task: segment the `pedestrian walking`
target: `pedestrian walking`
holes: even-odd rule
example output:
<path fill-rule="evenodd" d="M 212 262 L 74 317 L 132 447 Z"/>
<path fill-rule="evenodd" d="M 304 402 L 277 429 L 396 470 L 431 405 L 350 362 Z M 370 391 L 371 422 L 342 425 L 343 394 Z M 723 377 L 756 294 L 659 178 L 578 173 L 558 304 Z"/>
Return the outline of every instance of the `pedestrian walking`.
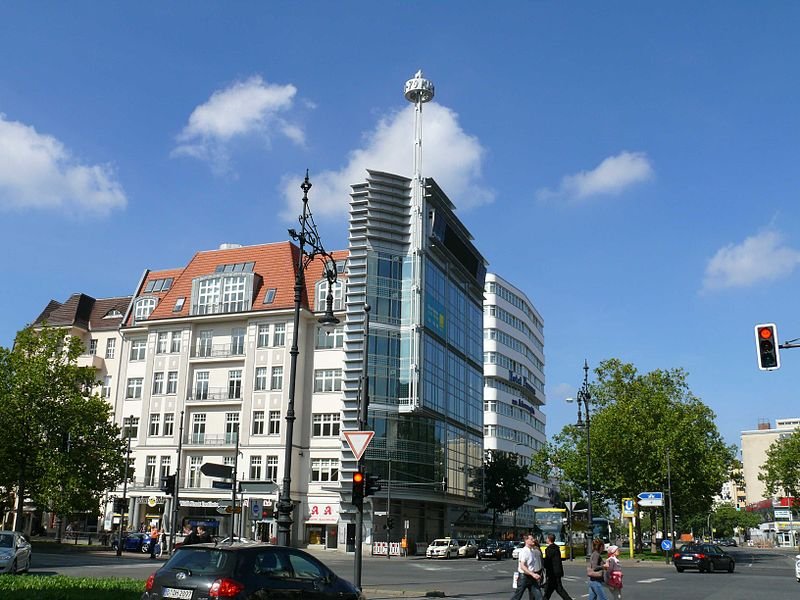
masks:
<path fill-rule="evenodd" d="M 563 587 L 562 582 L 562 578 L 564 573 L 560 547 L 555 543 L 555 535 L 551 533 L 546 536 L 548 544 L 545 550 L 544 559 L 544 564 L 546 576 L 544 599 L 549 600 L 553 592 L 557 592 L 562 599 L 567 600 L 573 600 Z"/>
<path fill-rule="evenodd" d="M 157 553 L 158 558 L 161 558 L 163 554 L 167 539 L 167 534 L 163 527 L 162 527 L 159 532 L 158 544 Z"/>
<path fill-rule="evenodd" d="M 155 560 L 157 550 L 156 546 L 158 545 L 159 537 L 159 528 L 155 525 L 153 525 L 150 530 L 149 537 L 149 542 L 150 558 Z"/>
<path fill-rule="evenodd" d="M 594 539 L 592 543 L 592 551 L 587 569 L 589 592 L 589 600 L 608 600 L 603 588 L 604 580 L 604 564 L 601 555 L 604 548 L 603 540 L 598 539 Z"/>
<path fill-rule="evenodd" d="M 528 590 L 529 600 L 542 600 L 542 595 L 540 584 L 542 577 L 543 568 L 541 551 L 539 549 L 538 542 L 533 535 L 529 534 L 525 536 L 525 547 L 520 550 L 517 570 L 515 576 L 516 588 L 512 596 L 511 600 L 521 600 L 526 590 Z"/>
<path fill-rule="evenodd" d="M 611 591 L 612 597 L 621 600 L 622 596 L 621 594 L 623 585 L 622 582 L 622 570 L 619 558 L 620 551 L 618 546 L 614 545 L 610 545 L 607 550 L 606 570 L 608 575 L 607 579 L 607 583 Z"/>

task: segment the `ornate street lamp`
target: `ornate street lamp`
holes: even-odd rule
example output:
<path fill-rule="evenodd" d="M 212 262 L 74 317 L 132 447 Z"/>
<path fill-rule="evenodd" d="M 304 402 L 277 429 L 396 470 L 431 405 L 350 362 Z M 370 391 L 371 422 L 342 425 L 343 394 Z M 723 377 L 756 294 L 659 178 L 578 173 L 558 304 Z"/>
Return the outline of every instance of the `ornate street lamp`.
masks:
<path fill-rule="evenodd" d="M 577 401 L 578 413 L 577 426 L 582 428 L 584 424 L 581 413 L 582 405 L 586 416 L 585 422 L 587 453 L 587 518 L 588 530 L 586 554 L 587 558 L 591 555 L 591 546 L 593 538 L 592 494 L 590 438 L 590 411 L 591 395 L 588 383 L 588 363 L 585 359 L 584 369 L 584 380 L 581 388 L 577 394 Z"/>
<path fill-rule="evenodd" d="M 325 314 L 317 320 L 320 324 L 332 326 L 340 322 L 333 314 L 333 287 L 337 280 L 337 267 L 334 259 L 323 247 L 312 215 L 308 207 L 308 192 L 312 186 L 307 171 L 304 181 L 300 186 L 303 192 L 303 210 L 299 217 L 300 231 L 289 229 L 288 233 L 299 245 L 294 291 L 294 304 L 293 339 L 290 351 L 290 372 L 288 396 L 288 405 L 286 415 L 286 429 L 283 483 L 277 504 L 278 543 L 288 547 L 291 542 L 291 535 L 293 504 L 290 496 L 293 440 L 293 427 L 295 419 L 295 395 L 297 368 L 299 326 L 302 294 L 305 286 L 305 270 L 318 257 L 322 257 L 324 274 L 328 283 Z"/>
<path fill-rule="evenodd" d="M 117 541 L 118 541 L 116 553 L 117 556 L 122 556 L 123 552 L 123 539 L 124 517 L 127 511 L 129 517 L 130 517 L 127 505 L 127 494 L 128 472 L 130 462 L 131 444 L 131 439 L 132 427 L 134 416 L 132 415 L 126 419 L 123 419 L 123 424 L 127 421 L 126 435 L 127 441 L 126 458 L 124 468 L 123 493 L 121 505 L 124 509 L 120 511 L 120 520 Z"/>

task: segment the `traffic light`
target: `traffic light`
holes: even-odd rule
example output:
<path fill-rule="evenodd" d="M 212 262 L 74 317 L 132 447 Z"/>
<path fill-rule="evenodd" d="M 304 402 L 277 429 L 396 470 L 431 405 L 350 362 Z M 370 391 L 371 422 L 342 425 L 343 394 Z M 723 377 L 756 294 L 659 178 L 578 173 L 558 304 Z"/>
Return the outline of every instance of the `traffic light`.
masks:
<path fill-rule="evenodd" d="M 380 479 L 378 476 L 366 475 L 366 481 L 364 493 L 364 497 L 374 495 L 383 488 L 380 484 Z"/>
<path fill-rule="evenodd" d="M 176 474 L 171 474 L 161 478 L 161 482 L 160 489 L 166 494 L 170 495 L 174 495 L 176 478 Z"/>
<path fill-rule="evenodd" d="M 388 531 L 393 529 L 393 518 L 391 517 L 387 517 L 386 527 Z"/>
<path fill-rule="evenodd" d="M 365 495 L 365 474 L 360 471 L 353 472 L 352 481 L 352 502 L 360 511 L 363 506 L 363 499 Z"/>
<path fill-rule="evenodd" d="M 779 346 L 777 334 L 777 326 L 773 323 L 761 324 L 755 326 L 755 332 L 758 362 L 758 366 L 760 370 L 774 370 L 780 368 Z"/>
<path fill-rule="evenodd" d="M 114 498 L 113 503 L 113 513 L 124 513 L 127 509 L 127 503 L 125 499 L 121 498 Z"/>

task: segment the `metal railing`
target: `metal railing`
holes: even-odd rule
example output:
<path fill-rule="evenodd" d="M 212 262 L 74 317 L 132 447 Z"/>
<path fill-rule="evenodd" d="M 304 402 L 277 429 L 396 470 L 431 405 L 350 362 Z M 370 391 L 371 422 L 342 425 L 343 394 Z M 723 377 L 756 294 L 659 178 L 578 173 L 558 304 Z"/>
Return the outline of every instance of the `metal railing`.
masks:
<path fill-rule="evenodd" d="M 231 446 L 236 444 L 237 433 L 216 434 L 194 433 L 189 433 L 187 441 L 186 440 L 187 445 L 221 446 Z"/>
<path fill-rule="evenodd" d="M 191 358 L 225 358 L 245 355 L 245 345 L 243 340 L 241 343 L 225 344 L 218 344 L 198 343 L 192 349 Z"/>
<path fill-rule="evenodd" d="M 228 387 L 222 388 L 198 388 L 191 391 L 187 396 L 187 401 L 211 401 L 234 400 L 242 400 L 241 386 L 237 389 Z"/>

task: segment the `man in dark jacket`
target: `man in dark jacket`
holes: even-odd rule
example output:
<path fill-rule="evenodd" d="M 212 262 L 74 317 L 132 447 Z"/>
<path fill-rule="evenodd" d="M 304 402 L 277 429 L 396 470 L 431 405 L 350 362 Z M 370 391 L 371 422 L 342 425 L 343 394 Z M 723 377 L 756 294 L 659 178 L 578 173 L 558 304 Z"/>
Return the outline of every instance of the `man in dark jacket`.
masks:
<path fill-rule="evenodd" d="M 544 565 L 547 577 L 546 578 L 544 598 L 548 600 L 555 590 L 564 600 L 573 600 L 562 586 L 562 578 L 564 574 L 560 548 L 555 543 L 555 535 L 551 533 L 546 536 L 548 544 L 545 550 Z"/>

